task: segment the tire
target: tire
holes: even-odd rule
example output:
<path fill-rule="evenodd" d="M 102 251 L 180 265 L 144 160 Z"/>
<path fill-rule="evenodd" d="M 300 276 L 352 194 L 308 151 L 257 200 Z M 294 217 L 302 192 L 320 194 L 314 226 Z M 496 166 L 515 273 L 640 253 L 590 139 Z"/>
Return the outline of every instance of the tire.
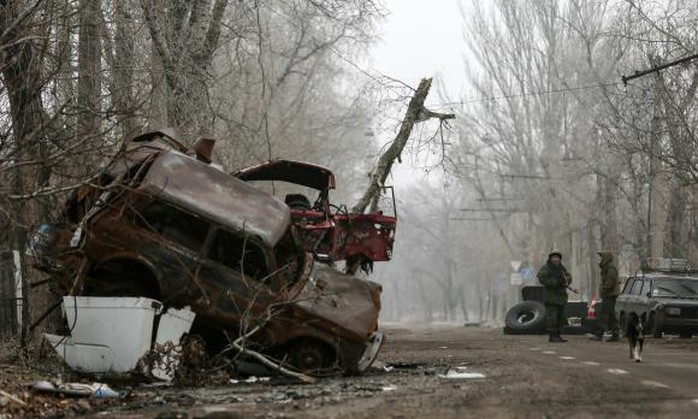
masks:
<path fill-rule="evenodd" d="M 292 344 L 288 351 L 289 359 L 290 363 L 299 371 L 306 374 L 315 374 L 332 367 L 334 363 L 335 359 L 333 352 L 327 345 L 314 339 L 302 339 Z"/>
<path fill-rule="evenodd" d="M 653 338 L 662 338 L 663 334 L 661 330 L 662 329 L 659 329 L 656 321 L 656 317 L 654 313 L 653 312 L 650 316 L 647 326 L 647 329 Z"/>
<path fill-rule="evenodd" d="M 535 301 L 525 301 L 515 305 L 508 310 L 505 317 L 505 325 L 510 333 L 533 333 L 544 332 L 546 329 L 546 317 L 545 307 L 542 303 Z"/>

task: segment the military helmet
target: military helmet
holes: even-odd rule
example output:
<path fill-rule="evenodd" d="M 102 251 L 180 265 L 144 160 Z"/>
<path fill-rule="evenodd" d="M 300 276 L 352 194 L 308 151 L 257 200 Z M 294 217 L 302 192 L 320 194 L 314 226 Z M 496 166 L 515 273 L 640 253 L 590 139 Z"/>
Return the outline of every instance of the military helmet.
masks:
<path fill-rule="evenodd" d="M 549 259 L 554 255 L 556 255 L 560 257 L 560 259 L 562 259 L 562 255 L 561 251 L 557 249 L 552 249 L 548 255 L 548 259 Z"/>

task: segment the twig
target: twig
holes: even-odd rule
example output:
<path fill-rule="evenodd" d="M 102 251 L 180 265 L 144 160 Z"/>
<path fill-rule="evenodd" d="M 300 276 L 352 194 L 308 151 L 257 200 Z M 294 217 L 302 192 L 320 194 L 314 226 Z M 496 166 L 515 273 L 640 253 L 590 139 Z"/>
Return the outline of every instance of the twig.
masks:
<path fill-rule="evenodd" d="M 251 336 L 262 328 L 258 325 L 249 332 L 239 337 L 232 342 L 233 347 L 242 353 L 251 356 L 259 361 L 263 364 L 282 373 L 283 374 L 290 377 L 296 378 L 302 381 L 302 382 L 312 384 L 316 382 L 316 379 L 303 373 L 298 373 L 291 371 L 272 361 L 267 357 L 260 353 L 253 350 L 244 348 L 241 344 L 245 339 Z"/>
<path fill-rule="evenodd" d="M 9 399 L 10 400 L 15 402 L 23 406 L 25 406 L 28 404 L 27 403 L 21 400 L 2 390 L 0 390 L 0 395 L 1 395 Z"/>

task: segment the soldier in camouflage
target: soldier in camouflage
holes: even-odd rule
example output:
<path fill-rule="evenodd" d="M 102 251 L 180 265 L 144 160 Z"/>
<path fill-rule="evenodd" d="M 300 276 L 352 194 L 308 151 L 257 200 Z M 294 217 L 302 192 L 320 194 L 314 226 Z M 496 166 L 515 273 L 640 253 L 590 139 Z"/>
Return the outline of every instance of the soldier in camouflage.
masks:
<path fill-rule="evenodd" d="M 567 342 L 567 340 L 561 337 L 561 328 L 566 322 L 564 314 L 564 307 L 568 300 L 567 289 L 572 280 L 571 274 L 567 270 L 561 262 L 562 256 L 561 252 L 557 250 L 552 250 L 549 255 L 546 264 L 542 266 L 537 275 L 539 281 L 544 287 L 544 301 L 546 312 L 547 327 L 549 334 L 549 342 Z"/>
<path fill-rule="evenodd" d="M 611 331 L 611 337 L 607 341 L 619 341 L 619 326 L 617 318 L 615 314 L 615 306 L 617 298 L 620 293 L 620 288 L 618 280 L 618 272 L 613 260 L 613 256 L 611 252 L 605 251 L 596 253 L 600 256 L 601 281 L 599 293 L 601 297 L 599 313 L 599 319 L 601 328 L 592 339 L 597 340 L 602 340 L 605 331 Z"/>

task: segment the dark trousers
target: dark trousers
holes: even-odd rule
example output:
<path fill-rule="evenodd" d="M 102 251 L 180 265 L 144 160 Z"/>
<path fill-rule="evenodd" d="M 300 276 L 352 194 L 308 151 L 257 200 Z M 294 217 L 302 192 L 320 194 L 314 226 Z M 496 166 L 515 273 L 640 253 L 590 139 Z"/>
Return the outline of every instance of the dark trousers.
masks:
<path fill-rule="evenodd" d="M 545 304 L 546 312 L 546 319 L 547 329 L 550 335 L 560 335 L 560 331 L 563 325 L 564 326 L 566 322 L 564 310 L 564 305 L 550 304 Z"/>
<path fill-rule="evenodd" d="M 615 335 L 619 335 L 619 324 L 615 312 L 615 308 L 617 296 L 612 296 L 608 297 L 603 297 L 602 302 L 601 300 L 598 316 L 601 329 L 601 333 L 608 331 Z"/>

